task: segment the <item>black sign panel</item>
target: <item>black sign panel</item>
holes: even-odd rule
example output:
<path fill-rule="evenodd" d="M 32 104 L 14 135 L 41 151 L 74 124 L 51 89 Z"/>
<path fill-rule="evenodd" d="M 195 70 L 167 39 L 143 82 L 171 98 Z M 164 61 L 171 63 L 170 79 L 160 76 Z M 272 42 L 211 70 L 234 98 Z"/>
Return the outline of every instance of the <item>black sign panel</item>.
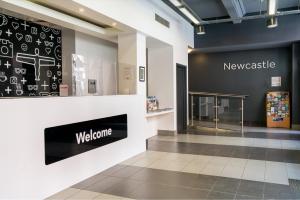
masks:
<path fill-rule="evenodd" d="M 0 13 L 0 97 L 43 96 L 55 96 L 59 95 L 59 85 L 62 81 L 62 47 L 61 49 L 62 38 L 61 31 L 52 27 L 42 25 L 7 15 Z"/>
<path fill-rule="evenodd" d="M 71 157 L 102 146 L 109 144 L 122 139 L 127 138 L 127 114 L 93 120 L 71 124 L 56 127 L 46 128 L 44 133 L 45 143 L 45 161 L 46 165 Z"/>

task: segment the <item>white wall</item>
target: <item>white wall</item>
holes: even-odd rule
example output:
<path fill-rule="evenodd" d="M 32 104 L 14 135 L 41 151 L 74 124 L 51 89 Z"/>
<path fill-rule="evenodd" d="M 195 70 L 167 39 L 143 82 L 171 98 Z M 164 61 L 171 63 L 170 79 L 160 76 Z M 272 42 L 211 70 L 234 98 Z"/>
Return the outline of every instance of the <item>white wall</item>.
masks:
<path fill-rule="evenodd" d="M 16 198 L 25 199 L 29 198 L 40 199 L 44 198 L 83 180 L 145 150 L 145 133 L 144 103 L 141 96 L 99 96 L 97 97 L 72 97 L 50 98 L 10 99 L 1 99 L 0 110 L 3 115 L 0 116 L 1 124 L 0 156 L 1 160 L 0 181 L 0 199 Z M 44 153 L 44 128 L 105 117 L 117 115 L 126 113 L 128 114 L 128 138 L 84 153 L 46 166 Z"/>
<path fill-rule="evenodd" d="M 1 137 L 0 146 L 1 169 L 0 174 L 0 198 L 44 198 L 83 180 L 145 150 L 145 143 L 147 124 L 145 117 L 145 84 L 137 81 L 137 95 L 129 96 L 97 96 L 56 98 L 26 99 L 2 99 L 0 105 L 1 114 L 0 121 L 2 122 L 0 130 Z M 137 49 L 134 63 L 138 66 L 145 66 L 145 60 L 146 36 L 150 36 L 166 43 L 173 47 L 173 74 L 173 87 L 176 81 L 175 63 L 188 64 L 187 46 L 193 46 L 193 27 L 168 7 L 162 1 L 156 0 L 65 0 L 58 3 L 67 7 L 75 2 L 79 5 L 93 10 L 106 17 L 131 28 L 136 35 L 135 49 Z M 44 165 L 44 139 L 43 134 L 44 128 L 116 115 L 127 113 L 129 118 L 128 138 L 56 163 L 48 166 Z M 103 31 L 80 22 L 73 18 L 60 14 L 55 11 L 43 8 L 25 0 L 0 0 L 1 5 L 10 10 L 19 12 L 23 14 L 83 32 L 98 35 Z M 154 21 L 155 12 L 170 21 L 171 28 L 169 29 Z M 176 118 L 165 124 L 176 130 Z M 176 88 L 173 88 L 173 105 L 176 110 Z M 80 51 L 87 51 L 83 42 Z M 90 15 L 87 11 L 84 15 Z"/>
<path fill-rule="evenodd" d="M 97 79 L 97 94 L 92 95 L 112 95 L 117 94 L 117 73 L 118 51 L 117 44 L 110 42 L 94 37 L 79 32 L 75 32 L 75 50 L 77 55 L 83 55 L 87 64 L 87 72 L 88 76 L 87 79 Z M 85 85 L 86 83 L 86 88 L 88 88 L 88 82 L 86 79 Z M 84 95 L 89 95 L 87 89 Z"/>
<path fill-rule="evenodd" d="M 186 21 L 161 1 L 157 0 L 96 0 L 72 0 L 80 6 L 88 8 L 97 12 L 106 17 L 110 18 L 114 21 L 124 24 L 144 34 L 152 37 L 173 46 L 173 75 L 173 85 L 176 85 L 176 63 L 188 66 L 188 46 L 193 47 L 194 45 L 194 30 L 191 24 Z M 154 20 L 155 12 L 170 22 L 170 28 L 166 28 Z M 173 104 L 176 114 L 176 87 L 173 87 Z M 177 122 L 175 116 L 172 124 L 173 130 L 176 130 L 176 126 Z"/>
<path fill-rule="evenodd" d="M 173 108 L 173 103 L 174 99 L 173 90 L 174 84 L 172 73 L 173 75 L 173 50 L 171 46 L 166 47 L 148 48 L 148 92 L 149 96 L 156 96 L 159 101 L 159 108 Z"/>

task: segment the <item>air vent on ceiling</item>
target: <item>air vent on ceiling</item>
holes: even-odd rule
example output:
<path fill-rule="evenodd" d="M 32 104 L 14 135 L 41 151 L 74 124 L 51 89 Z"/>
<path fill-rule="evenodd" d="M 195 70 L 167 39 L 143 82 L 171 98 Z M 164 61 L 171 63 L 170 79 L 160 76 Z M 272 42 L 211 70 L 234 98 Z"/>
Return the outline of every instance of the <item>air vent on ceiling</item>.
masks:
<path fill-rule="evenodd" d="M 157 14 L 155 14 L 155 20 L 161 24 L 169 28 L 170 26 L 170 22 L 165 19 Z"/>

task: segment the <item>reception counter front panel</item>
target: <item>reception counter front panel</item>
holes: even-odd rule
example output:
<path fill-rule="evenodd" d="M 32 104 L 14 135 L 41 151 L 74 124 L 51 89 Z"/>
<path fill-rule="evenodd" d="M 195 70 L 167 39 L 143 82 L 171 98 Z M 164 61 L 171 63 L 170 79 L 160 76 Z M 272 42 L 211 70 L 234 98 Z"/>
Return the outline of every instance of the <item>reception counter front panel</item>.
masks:
<path fill-rule="evenodd" d="M 127 114 L 120 115 L 93 120 L 59 126 L 48 128 L 46 128 L 44 133 L 45 139 L 45 163 L 46 165 L 62 160 L 93 149 L 109 144 L 122 139 L 127 138 Z"/>

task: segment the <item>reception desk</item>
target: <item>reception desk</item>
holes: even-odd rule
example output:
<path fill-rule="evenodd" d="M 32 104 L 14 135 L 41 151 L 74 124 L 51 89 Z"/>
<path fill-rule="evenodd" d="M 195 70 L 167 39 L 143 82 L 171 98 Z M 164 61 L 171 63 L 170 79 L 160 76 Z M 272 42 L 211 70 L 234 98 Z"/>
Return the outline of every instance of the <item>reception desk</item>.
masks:
<path fill-rule="evenodd" d="M 0 192 L 2 197 L 11 198 L 24 198 L 43 199 L 49 196 L 100 172 L 137 154 L 142 152 L 146 149 L 144 132 L 146 127 L 145 110 L 144 101 L 142 96 L 137 95 L 125 96 L 114 96 L 60 97 L 33 98 L 13 99 L 1 99 L 0 109 L 1 111 L 1 134 L 0 147 L 1 167 L 0 176 L 2 182 Z M 54 163 L 49 165 L 45 165 L 45 155 L 44 128 L 53 127 L 107 117 L 127 114 L 128 136 L 127 138 L 111 143 Z"/>

